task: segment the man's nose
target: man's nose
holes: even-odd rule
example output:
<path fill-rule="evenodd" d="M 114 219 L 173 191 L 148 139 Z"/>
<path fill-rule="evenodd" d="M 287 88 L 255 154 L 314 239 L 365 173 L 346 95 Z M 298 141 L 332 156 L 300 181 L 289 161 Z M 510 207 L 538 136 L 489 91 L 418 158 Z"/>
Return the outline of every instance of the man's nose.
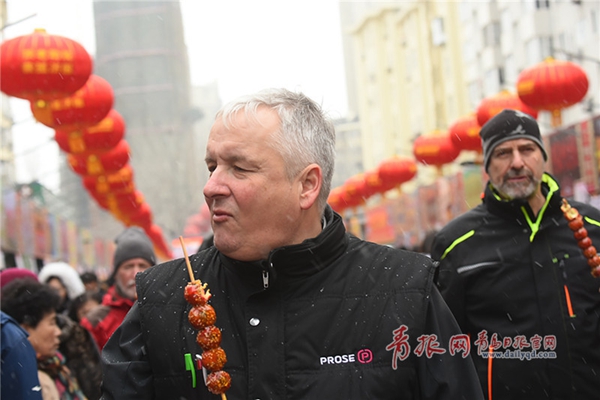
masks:
<path fill-rule="evenodd" d="M 516 169 L 520 169 L 523 168 L 524 164 L 524 162 L 521 154 L 518 150 L 514 150 L 516 151 L 513 151 L 512 163 L 511 164 L 512 168 Z"/>
<path fill-rule="evenodd" d="M 225 181 L 224 171 L 218 168 L 216 168 L 211 174 L 206 183 L 203 189 L 203 193 L 206 198 L 214 198 L 212 197 L 227 195 L 228 191 Z"/>

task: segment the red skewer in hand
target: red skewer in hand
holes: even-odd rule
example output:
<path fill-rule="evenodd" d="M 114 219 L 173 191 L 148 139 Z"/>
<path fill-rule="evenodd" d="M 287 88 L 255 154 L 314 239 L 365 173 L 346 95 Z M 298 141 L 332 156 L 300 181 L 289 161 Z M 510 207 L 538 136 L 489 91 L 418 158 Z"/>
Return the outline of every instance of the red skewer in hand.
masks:
<path fill-rule="evenodd" d="M 212 372 L 208 374 L 205 382 L 209 391 L 214 394 L 221 395 L 222 400 L 227 400 L 225 393 L 231 386 L 231 377 L 227 372 L 222 370 L 227 360 L 225 351 L 220 347 L 221 339 L 221 332 L 219 328 L 213 325 L 216 321 L 216 313 L 214 309 L 208 302 L 211 295 L 206 283 L 203 284 L 200 280 L 195 279 L 182 237 L 179 237 L 184 254 L 191 281 L 186 286 L 184 290 L 184 299 L 193 306 L 188 315 L 189 322 L 195 328 L 199 330 L 196 340 L 203 350 L 202 359 L 202 366 Z"/>
<path fill-rule="evenodd" d="M 590 267 L 592 276 L 596 277 L 600 277 L 600 255 L 597 254 L 596 248 L 592 244 L 592 240 L 588 237 L 588 233 L 584 226 L 583 219 L 578 210 L 569 204 L 565 198 L 562 201 L 561 209 L 568 223 L 569 227 L 573 232 L 579 246 L 582 250 L 584 255 L 587 259 L 588 264 Z"/>

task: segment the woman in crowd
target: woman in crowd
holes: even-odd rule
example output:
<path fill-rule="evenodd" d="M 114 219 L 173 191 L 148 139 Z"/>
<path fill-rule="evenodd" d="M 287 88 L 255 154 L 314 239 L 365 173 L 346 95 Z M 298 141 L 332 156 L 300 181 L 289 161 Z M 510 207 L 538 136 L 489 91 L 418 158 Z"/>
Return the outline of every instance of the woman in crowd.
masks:
<path fill-rule="evenodd" d="M 45 265 L 39 273 L 38 277 L 40 282 L 49 285 L 58 291 L 61 301 L 57 310 L 59 313 L 66 314 L 72 300 L 78 296 L 85 292 L 85 287 L 77 271 L 68 264 L 63 262 L 53 262 Z"/>
<path fill-rule="evenodd" d="M 82 400 L 87 398 L 79 387 L 77 380 L 66 366 L 64 357 L 58 350 L 60 342 L 61 331 L 57 324 L 57 309 L 60 299 L 55 290 L 44 284 L 28 279 L 17 279 L 3 287 L 1 301 L 1 309 L 17 321 L 29 334 L 28 339 L 35 350 L 38 364 L 38 373 L 44 400 Z"/>

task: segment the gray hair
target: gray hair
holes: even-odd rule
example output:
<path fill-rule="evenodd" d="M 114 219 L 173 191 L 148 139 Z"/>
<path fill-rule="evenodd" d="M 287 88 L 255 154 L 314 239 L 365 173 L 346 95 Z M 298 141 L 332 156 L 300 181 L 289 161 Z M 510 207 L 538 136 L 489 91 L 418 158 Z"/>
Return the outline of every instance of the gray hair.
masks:
<path fill-rule="evenodd" d="M 290 181 L 304 168 L 313 162 L 321 167 L 323 175 L 323 181 L 317 201 L 320 211 L 324 210 L 330 192 L 335 160 L 335 130 L 332 122 L 324 113 L 320 105 L 301 93 L 297 93 L 284 89 L 265 89 L 255 94 L 239 98 L 225 105 L 217 114 L 215 119 L 221 118 L 225 127 L 230 128 L 233 124 L 233 120 L 236 113 L 242 109 L 247 117 L 256 118 L 258 109 L 263 106 L 274 110 L 278 115 L 281 122 L 280 129 L 274 133 L 274 147 L 282 156 L 286 164 L 286 175 Z"/>

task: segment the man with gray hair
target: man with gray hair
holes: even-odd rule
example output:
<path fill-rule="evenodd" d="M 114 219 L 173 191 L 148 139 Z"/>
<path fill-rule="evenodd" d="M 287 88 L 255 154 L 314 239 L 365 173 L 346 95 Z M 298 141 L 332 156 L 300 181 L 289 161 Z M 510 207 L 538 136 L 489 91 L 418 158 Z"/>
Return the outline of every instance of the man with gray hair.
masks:
<path fill-rule="evenodd" d="M 211 175 L 204 188 L 214 234 L 214 245 L 193 255 L 191 262 L 194 277 L 207 284 L 212 294 L 209 304 L 214 308 L 222 337 L 216 344 L 224 350 L 227 360 L 223 369 L 231 378 L 228 396 L 232 399 L 482 399 L 482 395 L 468 351 L 468 339 L 459 334 L 459 328 L 433 283 L 434 265 L 428 257 L 360 240 L 346 232 L 342 218 L 327 205 L 334 165 L 335 135 L 333 126 L 316 103 L 300 93 L 273 88 L 230 103 L 219 112 L 209 135 L 205 160 Z M 190 279 L 184 259 L 178 259 L 154 267 L 137 276 L 138 300 L 104 349 L 103 399 L 212 399 L 217 392 L 203 384 L 200 365 L 184 361 L 201 356 L 203 364 L 210 368 L 204 338 L 187 321 L 192 307 L 184 297 L 184 289 Z"/>

